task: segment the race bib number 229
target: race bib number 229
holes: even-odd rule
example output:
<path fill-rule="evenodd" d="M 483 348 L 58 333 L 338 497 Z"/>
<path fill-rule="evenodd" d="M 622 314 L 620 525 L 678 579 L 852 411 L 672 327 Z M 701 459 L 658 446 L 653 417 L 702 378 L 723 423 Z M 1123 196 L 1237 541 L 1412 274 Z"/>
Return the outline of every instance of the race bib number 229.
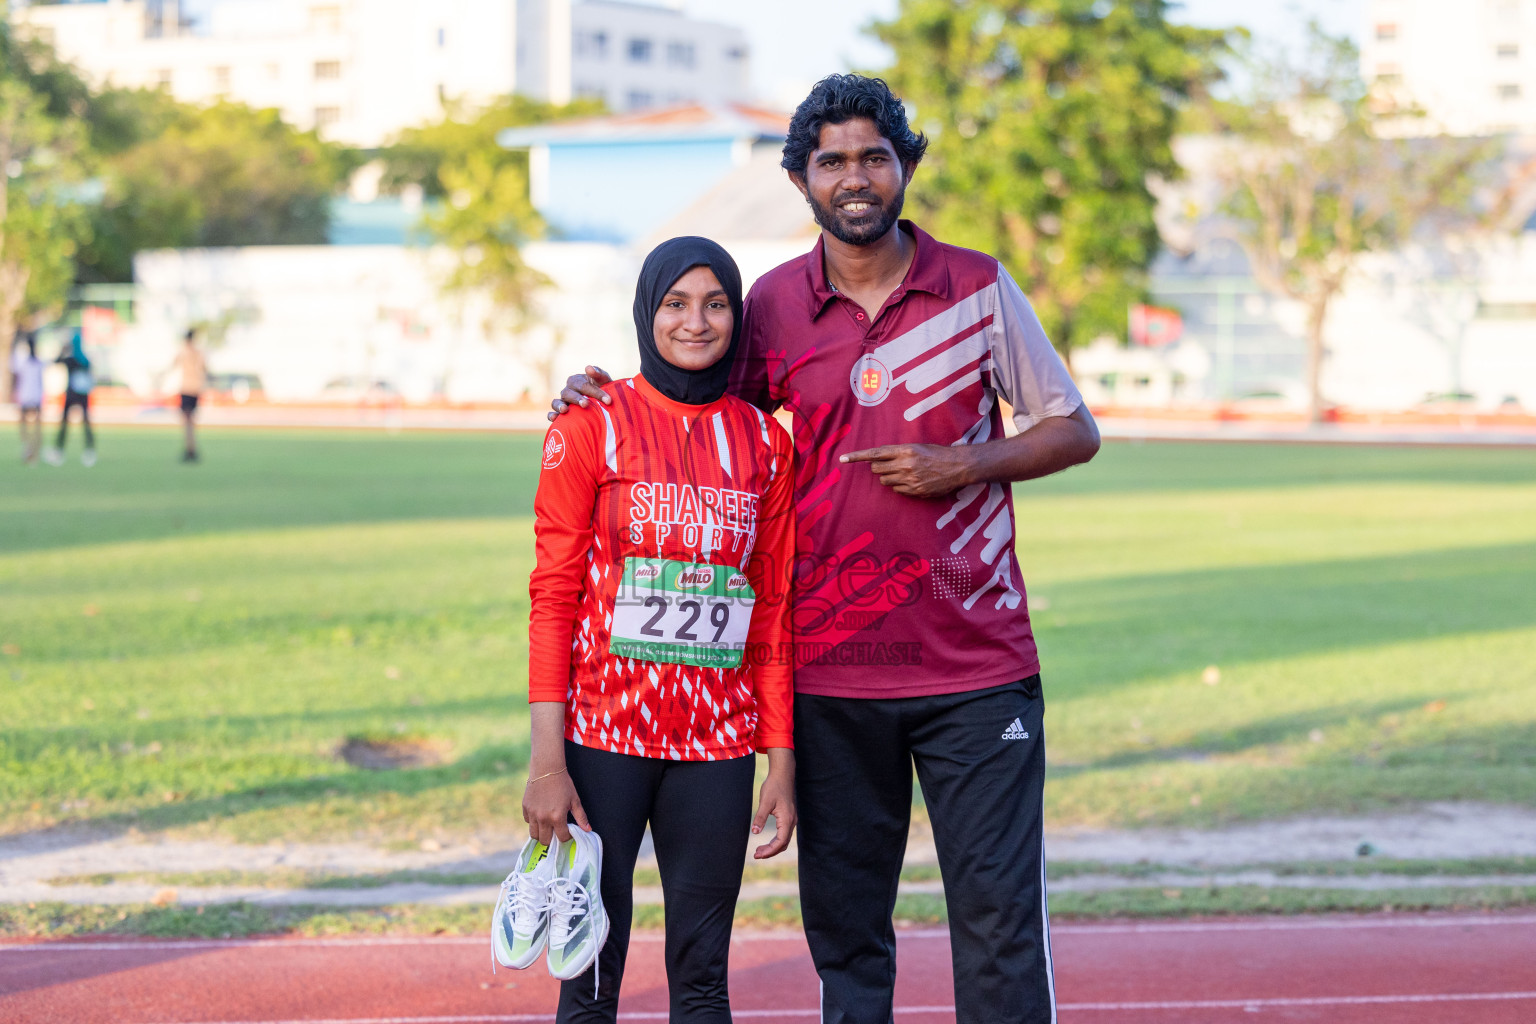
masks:
<path fill-rule="evenodd" d="M 739 668 L 748 634 L 755 594 L 743 573 L 731 566 L 687 563 L 669 559 L 628 557 L 616 596 L 609 652 L 617 656 L 653 662 L 720 668 Z"/>

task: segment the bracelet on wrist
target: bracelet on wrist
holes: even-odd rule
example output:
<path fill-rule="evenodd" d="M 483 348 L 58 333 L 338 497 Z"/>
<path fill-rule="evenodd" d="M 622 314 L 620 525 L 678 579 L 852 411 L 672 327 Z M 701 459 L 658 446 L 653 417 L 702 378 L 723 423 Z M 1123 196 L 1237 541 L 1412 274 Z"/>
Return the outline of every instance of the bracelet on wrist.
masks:
<path fill-rule="evenodd" d="M 534 777 L 528 778 L 527 785 L 558 775 L 566 773 L 567 769 L 563 767 L 558 770 Z"/>

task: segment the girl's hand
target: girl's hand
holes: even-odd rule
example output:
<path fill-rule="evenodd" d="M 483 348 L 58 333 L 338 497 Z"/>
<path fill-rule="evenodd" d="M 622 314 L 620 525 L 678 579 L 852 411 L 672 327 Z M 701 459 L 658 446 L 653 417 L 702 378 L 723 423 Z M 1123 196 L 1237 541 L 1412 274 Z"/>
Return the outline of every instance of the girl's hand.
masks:
<path fill-rule="evenodd" d="M 754 850 L 754 859 L 766 859 L 777 855 L 787 848 L 796 825 L 797 817 L 794 794 L 795 765 L 793 751 L 787 748 L 771 748 L 767 753 L 769 760 L 769 771 L 760 791 L 759 805 L 752 824 L 752 835 L 760 834 L 770 814 L 774 817 L 776 831 L 773 839 Z"/>
<path fill-rule="evenodd" d="M 523 815 L 530 828 L 530 837 L 550 847 L 555 837 L 568 842 L 571 837 L 567 822 L 572 818 L 585 832 L 592 830 L 574 786 L 566 772 L 528 782 L 526 786 L 523 801 Z"/>

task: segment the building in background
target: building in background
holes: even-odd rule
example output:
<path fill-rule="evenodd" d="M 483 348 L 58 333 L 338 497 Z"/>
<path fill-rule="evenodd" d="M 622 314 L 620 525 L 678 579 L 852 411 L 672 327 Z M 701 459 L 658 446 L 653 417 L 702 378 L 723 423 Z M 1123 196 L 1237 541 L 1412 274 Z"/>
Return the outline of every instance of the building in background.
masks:
<path fill-rule="evenodd" d="M 740 103 L 749 100 L 750 52 L 744 31 L 736 27 L 692 19 L 675 9 L 619 0 L 590 0 L 568 5 L 571 28 L 568 90 L 571 97 L 602 99 L 612 111 L 632 111 L 700 103 Z"/>
<path fill-rule="evenodd" d="M 718 188 L 734 189 L 734 203 L 721 203 L 708 234 L 742 238 L 735 221 L 754 238 L 768 231 L 780 237 L 806 233 L 811 223 L 808 210 L 778 165 L 789 116 L 739 104 L 697 105 L 504 131 L 497 139 L 504 147 L 530 149 L 530 199 L 557 238 L 628 243 L 643 241 Z"/>
<path fill-rule="evenodd" d="M 180 100 L 202 103 L 225 97 L 260 108 L 278 108 L 286 121 L 336 140 L 365 147 L 380 145 L 401 129 L 435 119 L 449 100 L 481 101 L 514 92 L 563 104 L 576 97 L 602 98 L 612 110 L 631 110 L 703 100 L 734 102 L 748 99 L 749 51 L 742 30 L 692 19 L 672 8 L 607 0 L 220 0 L 205 26 L 192 26 L 181 15 L 178 0 L 90 0 L 16 7 L 10 17 L 21 30 L 46 41 L 97 84 L 167 89 Z"/>
<path fill-rule="evenodd" d="M 1460 135 L 1536 133 L 1536 0 L 1470 0 L 1461 4 L 1447 0 L 1372 0 L 1362 51 L 1362 72 L 1382 96 L 1423 108 L 1431 130 Z"/>

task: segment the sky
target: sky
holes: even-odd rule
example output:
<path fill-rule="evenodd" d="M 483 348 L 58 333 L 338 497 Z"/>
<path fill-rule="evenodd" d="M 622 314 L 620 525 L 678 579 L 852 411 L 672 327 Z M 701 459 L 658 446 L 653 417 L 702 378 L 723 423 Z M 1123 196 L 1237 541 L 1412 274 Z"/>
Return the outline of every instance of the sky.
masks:
<path fill-rule="evenodd" d="M 817 79 L 831 72 L 856 68 L 877 68 L 888 61 L 885 49 L 861 30 L 872 20 L 893 17 L 900 0 L 663 0 L 663 5 L 677 7 L 698 18 L 741 26 L 746 30 L 752 50 L 754 90 L 764 102 L 791 109 Z M 1175 4 L 1177 19 L 1205 26 L 1246 25 L 1260 41 L 1294 47 L 1301 39 L 1307 19 L 1315 16 L 1330 32 L 1362 38 L 1368 0 L 1186 0 Z M 183 9 L 194 15 L 210 10 L 219 0 L 183 0 Z"/>
<path fill-rule="evenodd" d="M 752 49 L 754 88 L 761 98 L 778 106 L 791 109 L 820 76 L 834 71 L 878 67 L 888 60 L 887 50 L 861 31 L 871 20 L 891 18 L 899 6 L 898 0 L 775 0 L 771 3 L 748 0 L 674 0 L 668 6 L 678 6 L 697 18 L 742 26 L 747 32 Z M 1364 30 L 1368 0 L 1187 0 L 1175 5 L 1175 20 L 1213 27 L 1244 24 L 1260 42 L 1292 47 L 1301 43 L 1307 21 L 1315 16 L 1332 34 L 1347 34 L 1359 42 Z"/>

